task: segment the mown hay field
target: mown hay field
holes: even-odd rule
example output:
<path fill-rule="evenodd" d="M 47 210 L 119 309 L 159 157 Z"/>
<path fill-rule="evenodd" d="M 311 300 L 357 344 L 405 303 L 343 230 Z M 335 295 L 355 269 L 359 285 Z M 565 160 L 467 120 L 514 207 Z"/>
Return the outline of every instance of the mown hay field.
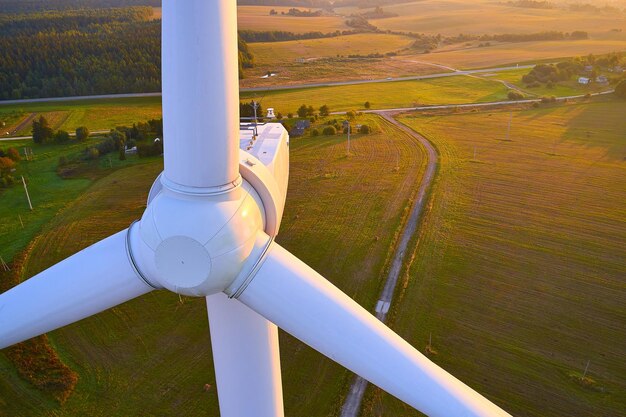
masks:
<path fill-rule="evenodd" d="M 625 327 L 626 321 L 626 257 L 626 137 L 626 101 L 607 101 L 513 112 L 510 139 L 506 140 L 510 112 L 486 112 L 438 116 L 405 116 L 399 119 L 434 142 L 440 155 L 439 173 L 433 188 L 430 208 L 423 222 L 413 260 L 395 302 L 392 325 L 413 344 L 424 351 L 432 334 L 433 360 L 516 416 L 551 417 L 623 416 L 626 409 Z M 371 388 L 366 401 L 366 415 L 416 415 L 404 405 Z M 589 360 L 590 386 L 582 386 L 576 378 L 582 375 Z"/>
<path fill-rule="evenodd" d="M 495 2 L 488 0 L 479 0 L 470 2 L 462 0 L 425 0 L 422 1 L 385 6 L 384 10 L 399 16 L 381 19 L 372 19 L 371 23 L 383 30 L 391 30 L 452 36 L 460 34 L 473 34 L 534 33 L 548 31 L 570 32 L 575 31 L 587 31 L 592 38 L 616 38 L 626 41 L 626 32 L 611 32 L 611 29 L 624 29 L 626 25 L 626 13 L 600 13 L 596 14 L 570 11 L 564 8 L 545 9 L 514 7 L 504 2 Z"/>
<path fill-rule="evenodd" d="M 297 33 L 314 32 L 324 32 L 322 33 L 334 32 L 338 30 L 348 30 L 352 29 L 345 24 L 345 18 L 338 16 L 300 17 L 284 15 L 282 13 L 287 13 L 290 7 L 260 6 L 238 6 L 237 10 L 238 30 L 267 31 L 284 31 Z M 273 15 L 269 14 L 272 9 L 276 10 L 279 14 Z M 307 8 L 299 7 L 300 10 L 310 10 Z"/>
<path fill-rule="evenodd" d="M 414 59 L 452 66 L 458 69 L 487 68 L 520 63 L 534 63 L 538 61 L 544 61 L 557 62 L 563 58 L 593 54 L 603 54 L 622 51 L 626 51 L 626 40 L 598 40 L 591 39 L 576 41 L 545 41 L 495 44 L 487 47 L 460 47 L 454 50 L 445 50 L 420 55 L 401 57 L 405 59 Z M 471 45 L 475 45 L 481 42 L 472 42 Z"/>
<path fill-rule="evenodd" d="M 50 339 L 64 361 L 80 375 L 76 389 L 62 408 L 17 377 L 11 363 L 0 353 L 0 414 L 27 416 L 114 416 L 147 415 L 177 416 L 218 415 L 217 399 L 204 301 L 164 292 L 156 292 L 49 334 Z M 369 124 L 375 131 L 369 135 L 352 135 L 351 156 L 346 156 L 346 135 L 295 138 L 291 140 L 291 175 L 289 192 L 279 242 L 368 308 L 373 308 L 385 276 L 385 265 L 425 166 L 423 150 L 413 139 L 377 116 L 361 116 L 357 122 Z M 28 276 L 113 232 L 124 228 L 142 212 L 149 187 L 161 167 L 156 163 L 120 170 L 94 184 L 49 224 L 33 249 L 27 271 Z M 288 336 L 281 333 L 281 349 L 286 415 L 324 416 L 337 414 L 352 378 L 349 372 Z M 208 391 L 203 390 L 206 383 L 212 385 Z"/>

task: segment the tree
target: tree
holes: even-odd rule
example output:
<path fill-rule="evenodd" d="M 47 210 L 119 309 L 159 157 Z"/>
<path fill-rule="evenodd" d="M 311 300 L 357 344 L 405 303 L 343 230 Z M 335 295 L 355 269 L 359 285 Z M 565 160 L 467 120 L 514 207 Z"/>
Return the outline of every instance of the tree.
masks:
<path fill-rule="evenodd" d="M 364 106 L 366 109 L 370 109 L 371 105 L 372 104 L 368 101 L 367 100 L 364 104 Z"/>
<path fill-rule="evenodd" d="M 319 108 L 319 115 L 323 117 L 327 116 L 330 114 L 330 110 L 328 106 L 326 105 L 324 105 Z"/>
<path fill-rule="evenodd" d="M 307 115 L 307 106 L 304 104 L 303 104 L 298 108 L 297 113 L 300 118 L 305 118 Z"/>
<path fill-rule="evenodd" d="M 347 115 L 348 119 L 353 120 L 355 119 L 357 114 L 355 114 L 357 113 L 353 110 L 346 112 L 346 117 Z"/>
<path fill-rule="evenodd" d="M 90 133 L 87 127 L 81 126 L 76 129 L 76 139 L 79 141 L 83 141 L 87 139 L 88 138 Z"/>
<path fill-rule="evenodd" d="M 310 134 L 312 137 L 316 137 L 319 136 L 320 133 L 318 129 L 312 129 L 310 133 Z"/>
<path fill-rule="evenodd" d="M 18 150 L 14 148 L 9 148 L 7 151 L 7 157 L 9 158 L 15 162 L 19 162 L 21 159 L 21 157 Z"/>
<path fill-rule="evenodd" d="M 53 130 L 49 126 L 47 119 L 43 116 L 40 116 L 38 120 L 33 120 L 32 127 L 32 131 L 33 139 L 34 143 L 41 144 L 48 142 L 53 136 Z"/>
<path fill-rule="evenodd" d="M 625 99 L 626 99 L 626 79 L 625 79 L 621 81 L 620 82 L 616 87 L 615 90 L 615 94 L 619 97 Z"/>
<path fill-rule="evenodd" d="M 65 143 L 69 141 L 70 137 L 68 132 L 63 130 L 58 130 L 54 135 L 54 140 L 56 143 L 61 144 Z"/>
<path fill-rule="evenodd" d="M 333 126 L 328 126 L 324 128 L 322 133 L 327 136 L 336 135 L 337 133 L 337 131 L 335 127 Z"/>
<path fill-rule="evenodd" d="M 6 174 L 10 173 L 11 169 L 13 169 L 15 165 L 14 161 L 8 157 L 0 157 L 0 174 Z"/>
<path fill-rule="evenodd" d="M 282 120 L 283 118 L 283 114 L 281 112 L 277 112 L 276 116 L 277 120 Z"/>
<path fill-rule="evenodd" d="M 307 107 L 307 111 L 306 115 L 309 116 L 314 116 L 315 114 L 315 110 L 312 105 L 310 105 Z"/>
<path fill-rule="evenodd" d="M 126 155 L 125 148 L 126 147 L 122 146 L 119 151 L 119 160 L 124 161 L 122 160 L 126 160 Z"/>
<path fill-rule="evenodd" d="M 359 132 L 363 134 L 367 134 L 371 133 L 371 128 L 367 125 L 361 125 Z"/>

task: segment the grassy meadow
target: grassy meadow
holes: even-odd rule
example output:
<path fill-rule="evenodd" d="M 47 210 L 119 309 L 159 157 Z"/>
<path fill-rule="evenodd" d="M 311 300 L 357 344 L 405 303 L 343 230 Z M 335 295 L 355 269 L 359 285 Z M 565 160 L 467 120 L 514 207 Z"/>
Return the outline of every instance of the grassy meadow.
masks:
<path fill-rule="evenodd" d="M 181 298 L 168 292 L 155 292 L 148 295 L 49 334 L 52 343 L 61 357 L 80 376 L 75 391 L 62 408 L 17 377 L 12 366 L 0 352 L 0 415 L 60 416 L 199 415 L 219 415 L 205 308 L 202 299 Z M 367 114 L 356 121 L 374 127 L 374 133 L 368 135 L 352 134 L 350 157 L 346 155 L 346 135 L 293 138 L 291 142 L 291 169 L 290 188 L 279 242 L 368 308 L 373 308 L 385 275 L 385 265 L 425 165 L 423 149 L 410 137 L 376 116 Z M 160 160 L 147 165 L 119 170 L 98 181 L 70 203 L 45 227 L 32 250 L 25 276 L 33 274 L 113 232 L 124 228 L 141 214 L 150 185 L 160 170 Z M 285 334 L 281 334 L 281 349 L 286 415 L 327 416 L 337 413 L 352 377 L 347 371 Z M 205 393 L 204 384 L 212 387 Z"/>
<path fill-rule="evenodd" d="M 522 81 L 522 77 L 529 73 L 529 69 L 517 69 L 515 70 L 500 71 L 491 73 L 482 73 L 476 75 L 485 79 L 502 81 L 513 85 L 526 93 L 529 97 L 548 96 L 562 97 L 580 95 L 610 90 L 613 87 L 609 85 L 602 85 L 595 83 L 588 85 L 582 85 L 577 82 L 577 76 L 572 77 L 572 79 L 555 83 L 551 89 L 544 84 L 537 87 L 528 88 Z"/>
<path fill-rule="evenodd" d="M 143 97 L 139 98 L 123 98 L 54 102 L 0 105 L 0 119 L 4 119 L 5 115 L 10 115 L 15 118 L 14 114 L 19 114 L 21 118 L 27 117 L 33 113 L 35 117 L 42 115 L 47 118 L 52 129 L 61 129 L 71 132 L 81 126 L 87 126 L 91 131 L 102 130 L 108 130 L 116 126 L 129 125 L 139 122 L 161 117 L 161 97 Z M 24 135 L 30 135 L 32 126 L 30 123 L 17 133 Z"/>
<path fill-rule="evenodd" d="M 15 147 L 23 154 L 22 147 L 31 147 L 34 153 L 34 159 L 30 161 L 23 160 L 17 164 L 16 171 L 13 175 L 19 182 L 10 188 L 0 190 L 0 254 L 7 263 L 31 241 L 52 218 L 69 203 L 80 196 L 94 180 L 122 167 L 144 163 L 151 159 L 140 159 L 135 155 L 128 155 L 126 161 L 119 161 L 116 153 L 104 156 L 98 161 L 91 162 L 85 174 L 73 179 L 62 179 L 57 173 L 59 158 L 79 153 L 88 146 L 93 144 L 98 139 L 92 139 L 84 143 L 72 143 L 64 145 L 44 145 L 36 146 L 29 140 L 0 142 L 0 150 Z M 25 177 L 34 211 L 30 211 L 21 180 L 21 175 Z"/>
<path fill-rule="evenodd" d="M 405 115 L 399 119 L 434 142 L 440 155 L 440 167 L 434 186 L 430 208 L 423 221 L 412 260 L 392 312 L 392 327 L 423 352 L 432 334 L 433 360 L 517 417 L 623 416 L 626 409 L 625 316 L 626 293 L 624 251 L 626 244 L 626 161 L 626 101 L 606 101 L 543 108 L 514 112 L 509 138 L 505 138 L 510 112 L 483 112 L 449 115 Z M 398 401 L 372 387 L 366 397 L 365 416 L 418 415 Z M 589 360 L 586 385 L 579 381 Z"/>
<path fill-rule="evenodd" d="M 273 107 L 285 115 L 289 112 L 295 112 L 301 104 L 312 105 L 317 108 L 324 104 L 328 105 L 332 111 L 344 111 L 354 109 L 363 109 L 364 101 L 370 101 L 372 108 L 379 109 L 409 107 L 420 105 L 439 104 L 457 104 L 506 100 L 508 89 L 500 83 L 491 80 L 462 76 L 454 76 L 441 78 L 407 81 L 382 82 L 357 85 L 322 87 L 311 89 L 275 90 L 263 92 L 243 92 L 241 96 L 243 101 L 251 98 L 262 99 L 262 104 L 266 107 Z"/>

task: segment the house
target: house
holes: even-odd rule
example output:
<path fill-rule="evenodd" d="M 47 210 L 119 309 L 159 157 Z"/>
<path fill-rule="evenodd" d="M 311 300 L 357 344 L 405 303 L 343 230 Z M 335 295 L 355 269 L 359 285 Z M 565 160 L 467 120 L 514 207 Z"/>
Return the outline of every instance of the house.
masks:
<path fill-rule="evenodd" d="M 608 78 L 606 76 L 602 75 L 598 76 L 595 78 L 596 83 L 603 84 L 608 84 Z"/>
<path fill-rule="evenodd" d="M 306 129 L 310 127 L 310 121 L 308 120 L 298 120 L 295 126 L 298 128 L 302 129 Z"/>
<path fill-rule="evenodd" d="M 591 65 L 587 65 L 584 67 L 584 71 L 588 73 L 593 71 L 593 66 Z"/>
<path fill-rule="evenodd" d="M 304 63 L 306 62 L 305 58 L 301 57 L 300 57 L 296 59 L 296 63 Z"/>
<path fill-rule="evenodd" d="M 584 77 L 579 77 L 578 79 L 578 83 L 583 85 L 587 85 L 590 84 L 591 80 L 590 78 Z"/>

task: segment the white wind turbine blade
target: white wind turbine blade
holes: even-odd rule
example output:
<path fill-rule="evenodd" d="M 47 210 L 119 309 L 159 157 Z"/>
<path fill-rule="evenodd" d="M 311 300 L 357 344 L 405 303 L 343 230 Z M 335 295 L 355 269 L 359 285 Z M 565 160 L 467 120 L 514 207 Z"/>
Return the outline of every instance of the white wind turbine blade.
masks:
<path fill-rule="evenodd" d="M 162 103 L 164 118 L 164 180 L 194 189 L 227 186 L 238 179 L 239 131 L 239 99 L 236 1 L 232 0 L 162 0 Z"/>
<path fill-rule="evenodd" d="M 0 349 L 77 321 L 149 292 L 153 289 L 140 279 L 129 260 L 126 249 L 126 229 L 85 249 L 42 272 L 0 295 Z"/>
<path fill-rule="evenodd" d="M 289 252 L 275 244 L 257 274 L 239 296 L 239 300 L 283 329 L 325 355 L 415 408 L 430 416 L 452 417 L 479 416 L 510 416 L 506 412 L 493 404 L 428 359 L 350 298 Z"/>
<path fill-rule="evenodd" d="M 221 417 L 254 416 L 280 417 L 284 416 L 277 326 L 236 300 L 230 299 L 223 293 L 207 296 L 207 304 L 220 410 Z"/>

